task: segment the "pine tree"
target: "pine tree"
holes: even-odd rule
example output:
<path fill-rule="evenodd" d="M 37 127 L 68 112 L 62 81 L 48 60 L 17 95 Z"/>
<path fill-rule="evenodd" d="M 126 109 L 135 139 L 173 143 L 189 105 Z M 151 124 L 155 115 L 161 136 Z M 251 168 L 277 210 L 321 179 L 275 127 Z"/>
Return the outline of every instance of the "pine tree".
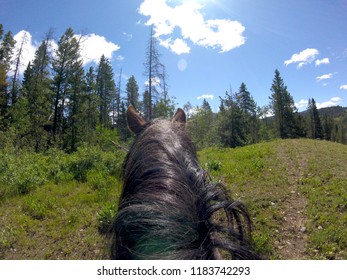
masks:
<path fill-rule="evenodd" d="M 113 70 L 110 61 L 106 59 L 104 55 L 102 55 L 97 70 L 96 89 L 99 100 L 99 122 L 101 126 L 105 127 L 110 128 L 112 124 L 111 123 L 110 112 L 111 114 L 113 95 L 115 94 L 116 88 L 115 83 L 113 77 Z"/>
<path fill-rule="evenodd" d="M 126 105 L 127 107 L 131 105 L 133 105 L 137 111 L 139 108 L 139 88 L 136 80 L 134 76 L 131 76 L 128 80 L 127 85 L 126 83 L 126 88 L 127 100 Z"/>
<path fill-rule="evenodd" d="M 95 131 L 98 123 L 99 118 L 98 105 L 98 98 L 96 92 L 96 74 L 93 66 L 90 66 L 85 76 L 85 89 L 84 89 L 86 96 L 86 108 L 85 112 L 87 123 L 86 129 L 86 133 L 87 135 L 85 137 L 86 141 L 90 143 L 93 142 L 94 138 Z"/>
<path fill-rule="evenodd" d="M 259 118 L 259 138 L 262 140 L 266 140 L 266 141 L 276 137 L 276 133 L 275 131 L 273 118 L 269 117 L 271 110 L 269 105 L 264 105 L 266 106 L 258 107 L 257 112 L 257 114 Z"/>
<path fill-rule="evenodd" d="M 256 105 L 249 91 L 248 91 L 245 83 L 241 83 L 239 90 L 235 95 L 236 101 L 242 112 L 246 115 L 253 115 L 253 113 L 256 109 Z"/>
<path fill-rule="evenodd" d="M 236 102 L 241 111 L 241 120 L 243 124 L 244 135 L 246 136 L 248 143 L 255 143 L 258 138 L 258 134 L 259 124 L 257 116 L 256 104 L 253 98 L 247 88 L 244 82 L 240 86 L 239 91 L 235 95 Z"/>
<path fill-rule="evenodd" d="M 49 51 L 51 37 L 51 33 L 47 33 L 47 37 L 41 44 L 35 53 L 35 57 L 31 65 L 30 62 L 24 74 L 22 85 L 22 95 L 19 101 L 21 103 L 27 104 L 27 110 L 20 109 L 22 112 L 26 111 L 29 123 L 29 129 L 30 141 L 37 152 L 43 150 L 47 147 L 48 135 L 44 128 L 49 131 L 48 127 L 51 127 L 49 123 L 51 114 L 51 105 L 52 93 L 50 89 L 51 80 L 49 68 L 51 59 Z"/>
<path fill-rule="evenodd" d="M 214 116 L 212 111 L 210 105 L 205 98 L 201 107 L 197 107 L 194 115 L 190 117 L 189 122 L 189 127 L 188 125 L 190 135 L 194 143 L 198 149 L 209 147 L 217 142 L 215 137 L 213 128 L 214 126 Z"/>
<path fill-rule="evenodd" d="M 323 137 L 323 130 L 318 110 L 316 106 L 316 103 L 314 99 L 312 98 L 313 99 L 309 99 L 308 103 L 309 119 L 309 129 L 310 135 L 309 133 L 310 138 L 315 139 L 322 139 Z"/>
<path fill-rule="evenodd" d="M 158 101 L 156 103 L 153 107 L 153 115 L 158 118 L 160 117 L 169 118 L 173 117 L 174 114 L 176 110 L 175 109 L 175 99 L 174 97 L 172 98 L 168 97 L 166 98 L 162 98 Z"/>
<path fill-rule="evenodd" d="M 0 39 L 2 39 L 0 44 L 0 130 L 4 130 L 7 125 L 8 115 L 8 108 L 10 101 L 8 89 L 9 84 L 8 83 L 8 79 L 7 74 L 9 70 L 11 65 L 11 61 L 13 53 L 13 49 L 15 44 L 15 40 L 13 38 L 12 32 L 8 31 L 2 38 L 3 32 L 3 27 L 4 26 L 0 25 Z"/>
<path fill-rule="evenodd" d="M 340 115 L 339 117 L 335 119 L 334 126 L 332 132 L 331 140 L 338 143 L 347 144 L 347 115 Z"/>
<path fill-rule="evenodd" d="M 271 102 L 270 103 L 271 108 L 274 115 L 278 136 L 282 138 L 292 138 L 297 136 L 297 123 L 295 119 L 295 115 L 296 109 L 294 105 L 294 101 L 283 81 L 278 70 L 276 69 L 271 89 L 272 93 L 270 97 Z"/>
<path fill-rule="evenodd" d="M 347 144 L 347 116 L 345 115 L 346 116 L 342 116 L 340 120 L 341 134 L 341 141 L 339 141 L 343 144 Z"/>
<path fill-rule="evenodd" d="M 300 138 L 308 137 L 307 136 L 307 124 L 305 119 L 300 113 L 296 112 L 294 112 L 294 123 L 293 127 L 294 129 L 294 133 L 293 137 Z"/>
<path fill-rule="evenodd" d="M 61 147 L 64 147 L 70 149 L 75 149 L 77 141 L 77 131 L 76 116 L 79 103 L 79 96 L 82 86 L 82 78 L 84 74 L 82 66 L 82 61 L 80 55 L 80 42 L 76 37 L 72 28 L 68 28 L 58 42 L 58 48 L 52 63 L 53 77 L 52 87 L 54 92 L 53 117 L 53 141 Z M 64 140 L 64 134 L 67 128 L 70 129 L 68 138 Z"/>
<path fill-rule="evenodd" d="M 242 120 L 242 112 L 241 108 L 237 104 L 235 95 L 231 93 L 226 92 L 224 99 L 220 97 L 221 104 L 220 105 L 220 110 L 218 114 L 218 132 L 222 146 L 234 148 L 238 146 L 244 146 L 247 142 L 246 136 L 244 132 Z"/>
<path fill-rule="evenodd" d="M 148 119 L 149 113 L 149 105 L 148 107 L 149 101 L 149 94 L 148 90 L 145 90 L 143 94 L 143 98 L 142 102 L 140 102 L 141 111 L 140 114 L 142 111 L 142 116 L 146 119 Z"/>
<path fill-rule="evenodd" d="M 330 141 L 331 139 L 332 141 L 332 134 L 334 127 L 334 119 L 330 116 L 328 114 L 324 114 L 323 119 L 323 128 L 324 140 Z"/>
<path fill-rule="evenodd" d="M 69 83 L 71 88 L 67 96 L 68 100 L 67 113 L 67 128 L 64 146 L 70 151 L 74 151 L 78 148 L 79 143 L 83 141 L 83 130 L 85 129 L 87 120 L 83 117 L 85 108 L 86 97 L 83 93 L 84 85 L 84 75 L 83 62 L 80 53 L 80 42 L 77 38 L 73 38 L 76 40 L 72 40 L 72 45 L 75 50 L 73 54 L 70 69 Z"/>
<path fill-rule="evenodd" d="M 33 143 L 32 139 L 31 122 L 29 114 L 29 105 L 27 97 L 25 94 L 27 86 L 31 82 L 33 73 L 31 64 L 29 62 L 27 69 L 24 71 L 23 86 L 21 90 L 22 93 L 19 99 L 13 104 L 9 108 L 9 114 L 11 118 L 11 123 L 9 127 L 9 130 L 11 134 L 10 138 L 14 147 L 18 148 L 27 147 L 32 147 L 34 143 Z"/>
<path fill-rule="evenodd" d="M 119 138 L 123 141 L 127 141 L 127 139 L 131 136 L 127 126 L 127 112 L 126 103 L 122 100 L 120 104 L 120 115 L 118 121 L 118 132 Z"/>
<path fill-rule="evenodd" d="M 212 112 L 210 105 L 206 99 L 205 100 L 204 98 L 203 103 L 201 108 L 203 112 L 207 113 Z"/>

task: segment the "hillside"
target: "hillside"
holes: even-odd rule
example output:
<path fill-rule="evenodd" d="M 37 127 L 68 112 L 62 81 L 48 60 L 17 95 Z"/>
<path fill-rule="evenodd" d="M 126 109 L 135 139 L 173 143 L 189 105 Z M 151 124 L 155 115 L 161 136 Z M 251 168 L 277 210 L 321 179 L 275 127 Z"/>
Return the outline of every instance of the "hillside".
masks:
<path fill-rule="evenodd" d="M 346 226 L 347 218 L 347 146 L 324 141 L 301 139 L 303 140 L 283 140 L 254 145 L 242 148 L 218 150 L 212 149 L 203 151 L 200 155 L 203 162 L 212 169 L 220 165 L 219 170 L 210 172 L 215 178 L 219 178 L 226 183 L 231 191 L 233 197 L 242 201 L 247 205 L 254 224 L 254 240 L 258 251 L 267 258 L 280 259 L 347 259 L 347 230 Z"/>
<path fill-rule="evenodd" d="M 253 221 L 254 233 L 254 241 L 257 251 L 266 258 L 277 259 L 347 259 L 347 169 L 347 146 L 324 141 L 306 140 L 280 140 L 234 149 L 207 149 L 199 153 L 203 165 L 208 169 L 215 180 L 222 180 L 229 188 L 233 197 L 243 201 L 247 206 Z M 24 154 L 19 157 L 0 152 L 0 259 L 108 259 L 107 238 L 101 233 L 116 209 L 121 186 L 117 179 L 124 153 L 117 152 L 111 153 L 88 149 L 82 150 L 75 154 L 65 155 L 54 152 L 50 155 L 34 156 L 30 154 Z"/>
<path fill-rule="evenodd" d="M 332 118 L 336 118 L 341 117 L 347 114 L 347 109 L 346 107 L 336 106 L 333 106 L 329 107 L 318 109 L 318 111 L 320 115 L 320 117 L 323 117 L 325 115 L 331 116 Z M 306 116 L 309 114 L 309 110 L 305 110 L 305 111 L 300 112 L 301 115 Z"/>

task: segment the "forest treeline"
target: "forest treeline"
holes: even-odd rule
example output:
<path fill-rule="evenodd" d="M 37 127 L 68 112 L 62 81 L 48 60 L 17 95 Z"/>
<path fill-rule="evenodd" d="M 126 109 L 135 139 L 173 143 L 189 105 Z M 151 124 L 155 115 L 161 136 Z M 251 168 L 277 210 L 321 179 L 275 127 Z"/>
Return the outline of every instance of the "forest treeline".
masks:
<path fill-rule="evenodd" d="M 165 65 L 161 62 L 156 40 L 151 31 L 144 55 L 144 74 L 147 80 L 145 91 L 140 93 L 136 77 L 130 76 L 123 90 L 121 68 L 117 78 L 110 62 L 105 56 L 101 56 L 97 66 L 84 67 L 81 55 L 81 41 L 83 37 L 75 34 L 72 28 L 68 28 L 58 41 L 55 51 L 51 46 L 53 35 L 51 31 L 47 32 L 44 39 L 36 50 L 34 59 L 27 65 L 23 75 L 19 74 L 26 39 L 25 32 L 21 41 L 16 43 L 10 30 L 6 32 L 0 23 L 0 147 L 4 149 L 8 146 L 41 152 L 53 147 L 69 152 L 74 152 L 83 144 L 95 145 L 105 138 L 113 141 L 126 142 L 132 137 L 127 129 L 126 118 L 126 109 L 131 104 L 148 120 L 159 117 L 171 117 L 176 110 L 175 97 L 169 97 Z M 305 116 L 297 112 L 292 98 L 278 70 L 276 70 L 271 87 L 270 105 L 260 108 L 243 82 L 237 92 L 228 91 L 220 99 L 219 113 L 213 113 L 208 102 L 204 100 L 202 106 L 193 108 L 188 101 L 184 107 L 189 119 L 189 133 L 199 149 L 212 146 L 233 147 L 241 146 L 275 138 L 290 138 L 305 137 L 335 141 L 347 144 L 347 114 L 335 118 L 330 115 L 319 115 L 314 98 L 309 101 L 308 112 Z"/>
<path fill-rule="evenodd" d="M 199 149 L 212 146 L 227 147 L 234 147 L 247 145 L 278 138 L 286 139 L 293 138 L 306 138 L 326 140 L 347 144 L 347 109 L 337 106 L 318 110 L 314 98 L 309 98 L 307 110 L 303 112 L 298 112 L 293 99 L 287 88 L 278 70 L 275 70 L 274 76 L 271 86 L 271 92 L 269 106 L 258 107 L 251 94 L 247 89 L 246 84 L 242 83 L 238 91 L 234 92 L 230 91 L 225 93 L 225 97 L 220 97 L 220 104 L 218 113 L 213 113 L 209 104 L 205 99 L 202 106 L 194 110 L 194 115 L 190 119 L 190 133 L 195 143 Z M 186 111 L 193 109 L 188 102 L 185 106 Z"/>

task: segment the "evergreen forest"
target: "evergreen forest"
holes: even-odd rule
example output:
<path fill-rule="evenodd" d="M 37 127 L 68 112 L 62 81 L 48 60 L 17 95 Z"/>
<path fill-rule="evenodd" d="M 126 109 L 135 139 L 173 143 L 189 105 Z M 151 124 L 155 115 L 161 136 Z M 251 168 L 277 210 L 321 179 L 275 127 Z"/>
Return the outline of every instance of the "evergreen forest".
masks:
<path fill-rule="evenodd" d="M 174 96 L 170 96 L 168 90 L 168 76 L 152 30 L 144 54 L 144 74 L 149 81 L 144 92 L 140 92 L 136 77 L 131 76 L 125 85 L 121 84 L 121 69 L 113 69 L 109 60 L 103 55 L 97 65 L 84 68 L 82 63 L 80 39 L 69 27 L 59 40 L 57 49 L 52 51 L 51 44 L 53 33 L 49 31 L 36 51 L 34 60 L 27 65 L 23 76 L 19 72 L 22 56 L 22 47 L 15 51 L 15 43 L 11 31 L 6 31 L 0 24 L 0 143 L 2 149 L 11 146 L 17 149 L 27 149 L 37 152 L 42 152 L 54 147 L 70 153 L 75 151 L 82 145 L 95 145 L 106 138 L 104 134 L 112 133 L 113 138 L 108 141 L 126 143 L 132 140 L 127 128 L 125 113 L 131 103 L 148 120 L 159 117 L 171 117 L 177 106 Z M 269 106 L 259 107 L 248 90 L 246 83 L 242 83 L 237 91 L 231 90 L 221 93 L 218 113 L 213 112 L 207 100 L 204 100 L 201 106 L 193 107 L 188 99 L 184 107 L 189 119 L 189 132 L 198 149 L 212 146 L 221 147 L 232 147 L 243 146 L 276 138 L 303 138 L 322 139 L 347 144 L 347 114 L 345 108 L 336 107 L 321 114 L 317 108 L 314 98 L 310 98 L 306 113 L 299 113 L 295 107 L 293 99 L 279 71 L 275 70 L 272 84 L 269 76 Z M 21 47 L 27 38 L 22 38 Z"/>

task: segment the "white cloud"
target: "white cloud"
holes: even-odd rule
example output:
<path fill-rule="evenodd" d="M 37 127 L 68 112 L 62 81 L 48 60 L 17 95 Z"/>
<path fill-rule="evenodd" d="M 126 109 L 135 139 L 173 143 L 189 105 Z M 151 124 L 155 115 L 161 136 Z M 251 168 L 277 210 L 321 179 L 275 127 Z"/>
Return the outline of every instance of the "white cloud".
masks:
<path fill-rule="evenodd" d="M 347 84 L 343 85 L 341 85 L 340 88 L 342 90 L 347 90 Z"/>
<path fill-rule="evenodd" d="M 154 77 L 150 80 L 152 80 L 152 86 L 155 86 L 160 85 L 161 81 L 158 77 Z M 149 86 L 149 81 L 148 79 L 145 83 L 146 86 Z"/>
<path fill-rule="evenodd" d="M 212 29 L 210 30 L 217 30 L 217 32 L 212 32 L 201 41 L 202 45 L 206 45 L 215 48 L 216 45 L 221 47 L 221 52 L 226 52 L 232 49 L 239 47 L 245 43 L 245 37 L 242 36 L 243 31 L 244 33 L 245 28 L 242 24 L 236 21 L 226 20 L 222 20 L 216 19 L 218 20 L 208 20 L 206 25 Z"/>
<path fill-rule="evenodd" d="M 342 100 L 342 99 L 338 97 L 334 97 L 332 98 L 328 101 L 321 103 L 316 103 L 316 105 L 318 109 L 323 108 L 334 106 L 337 106 Z"/>
<path fill-rule="evenodd" d="M 213 95 L 206 94 L 198 97 L 197 98 L 198 100 L 203 99 L 209 99 L 213 100 L 214 99 L 214 95 Z"/>
<path fill-rule="evenodd" d="M 48 48 L 50 53 L 53 54 L 57 51 L 58 47 L 58 46 L 57 42 L 52 39 L 49 41 Z"/>
<path fill-rule="evenodd" d="M 200 110 L 196 107 L 192 107 L 194 108 L 189 109 L 188 114 L 189 118 L 190 118 L 196 115 L 199 111 Z"/>
<path fill-rule="evenodd" d="M 169 39 L 162 41 L 163 40 L 159 40 L 161 45 L 169 49 L 173 52 L 178 55 L 186 53 L 190 53 L 190 48 L 185 41 L 179 38 L 173 41 L 172 40 L 170 37 Z"/>
<path fill-rule="evenodd" d="M 91 34 L 82 36 L 81 40 L 81 55 L 83 60 L 84 66 L 90 62 L 99 62 L 101 56 L 104 54 L 106 58 L 111 59 L 113 54 L 113 52 L 117 51 L 120 47 L 112 42 L 107 41 L 105 37 L 94 34 Z M 28 63 L 34 59 L 36 50 L 39 46 L 39 43 L 32 41 L 32 35 L 28 32 L 23 30 L 14 35 L 14 38 L 16 41 L 14 52 L 14 59 L 20 48 L 22 41 L 24 40 L 20 66 L 19 68 L 21 76 L 27 67 Z M 57 42 L 51 39 L 49 48 L 53 55 L 58 48 Z M 76 34 L 75 36 L 80 39 L 81 35 L 80 35 Z M 117 59 L 125 58 L 118 55 Z"/>
<path fill-rule="evenodd" d="M 125 57 L 121 55 L 118 55 L 116 58 L 117 61 L 121 61 L 125 60 Z"/>
<path fill-rule="evenodd" d="M 316 58 L 319 53 L 320 52 L 316 49 L 308 48 L 304 50 L 297 54 L 293 54 L 291 58 L 291 59 L 285 61 L 284 63 L 287 67 L 290 64 L 294 63 L 298 63 L 298 68 L 300 68 L 305 65 L 313 62 Z"/>
<path fill-rule="evenodd" d="M 304 67 L 303 66 L 307 63 L 304 62 L 300 62 L 297 67 L 298 68 Z"/>
<path fill-rule="evenodd" d="M 190 40 L 193 44 L 205 47 L 216 48 L 222 52 L 226 52 L 245 44 L 245 39 L 243 35 L 245 28 L 241 23 L 227 19 L 221 19 L 205 20 L 204 16 L 201 10 L 204 6 L 196 1 L 184 1 L 180 4 L 172 7 L 167 4 L 168 0 L 144 0 L 138 10 L 140 14 L 150 17 L 145 25 L 154 25 L 155 36 L 161 40 L 162 45 L 174 52 L 183 53 L 187 53 L 189 48 L 186 40 Z M 172 38 L 176 27 L 180 32 L 180 38 Z M 170 36 L 169 40 L 166 36 Z"/>
<path fill-rule="evenodd" d="M 295 107 L 299 110 L 305 108 L 307 108 L 308 104 L 308 100 L 304 99 L 302 99 L 297 103 L 295 103 Z"/>
<path fill-rule="evenodd" d="M 82 55 L 84 65 L 89 64 L 87 63 L 93 62 L 98 63 L 100 59 L 100 58 L 103 54 L 107 59 L 111 59 L 112 57 L 113 52 L 114 52 L 120 49 L 120 47 L 112 42 L 107 41 L 105 37 L 94 34 L 90 34 L 83 36 L 83 37 L 81 41 L 81 57 Z M 75 36 L 79 36 L 81 35 L 77 35 Z"/>
<path fill-rule="evenodd" d="M 259 117 L 260 119 L 264 119 L 269 117 L 273 117 L 274 115 L 273 111 L 270 109 L 270 110 L 265 113 L 267 114 L 264 114 Z"/>
<path fill-rule="evenodd" d="M 26 69 L 29 62 L 33 60 L 35 56 L 35 52 L 37 47 L 35 43 L 32 42 L 32 35 L 28 32 L 24 30 L 23 30 L 18 32 L 18 33 L 14 35 L 14 39 L 16 42 L 14 49 L 13 55 L 13 59 L 17 59 L 19 51 L 23 41 L 22 51 L 20 60 L 19 71 L 20 75 L 22 75 Z M 15 61 L 12 66 L 15 67 Z M 16 70 L 14 68 L 10 70 L 12 71 Z"/>
<path fill-rule="evenodd" d="M 319 66 L 323 64 L 329 64 L 330 62 L 329 58 L 325 58 L 320 60 L 318 58 L 315 62 L 316 67 L 317 66 Z"/>
<path fill-rule="evenodd" d="M 321 103 L 316 102 L 316 105 L 318 109 L 323 108 L 334 106 L 337 106 L 342 100 L 342 99 L 338 97 L 334 97 L 329 100 Z M 308 105 L 308 100 L 304 99 L 302 99 L 297 103 L 295 103 L 295 106 L 299 109 L 297 110 L 303 109 L 307 109 Z"/>
<path fill-rule="evenodd" d="M 327 74 L 325 74 L 321 76 L 317 77 L 316 76 L 316 81 L 319 82 L 322 80 L 331 79 L 333 76 L 333 74 L 331 73 Z"/>

